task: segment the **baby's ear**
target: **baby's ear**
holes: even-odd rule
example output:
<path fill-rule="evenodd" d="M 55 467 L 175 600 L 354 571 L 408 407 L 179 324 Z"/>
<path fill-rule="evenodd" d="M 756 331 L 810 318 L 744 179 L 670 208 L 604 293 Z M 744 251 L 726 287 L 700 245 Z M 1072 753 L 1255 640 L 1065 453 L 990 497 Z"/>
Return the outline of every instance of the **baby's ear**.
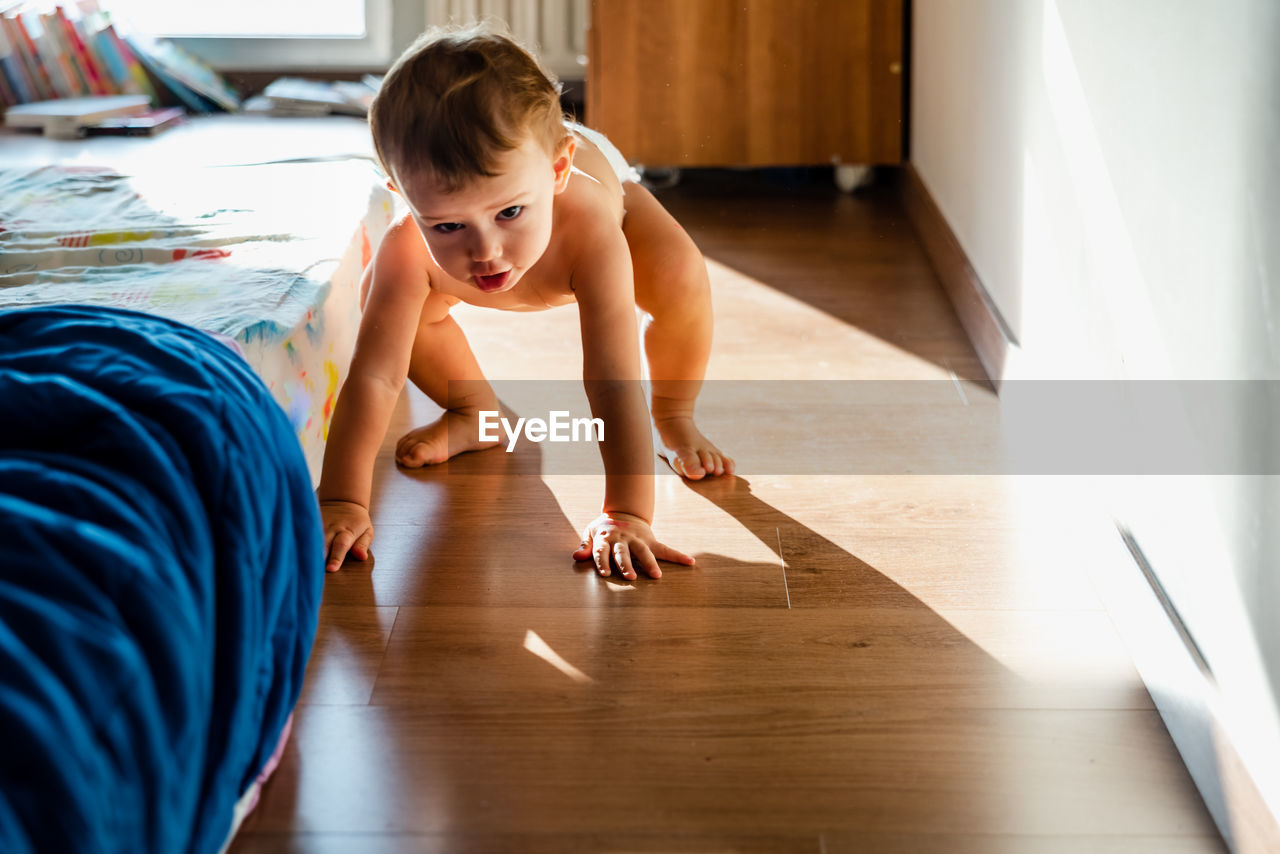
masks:
<path fill-rule="evenodd" d="M 401 193 L 391 180 L 386 181 L 386 186 L 388 190 L 399 195 Z"/>
<path fill-rule="evenodd" d="M 576 150 L 576 139 L 571 135 L 567 135 L 559 147 L 553 160 L 553 168 L 555 175 L 555 187 L 554 191 L 557 195 L 566 189 L 572 169 L 573 156 Z"/>

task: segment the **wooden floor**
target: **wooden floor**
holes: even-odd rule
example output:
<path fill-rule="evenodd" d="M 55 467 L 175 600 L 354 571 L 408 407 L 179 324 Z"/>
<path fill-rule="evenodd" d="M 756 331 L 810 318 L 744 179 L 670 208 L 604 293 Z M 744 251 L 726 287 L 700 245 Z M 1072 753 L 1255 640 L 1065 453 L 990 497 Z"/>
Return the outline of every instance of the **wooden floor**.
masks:
<path fill-rule="evenodd" d="M 318 639 L 288 752 L 231 852 L 712 852 L 1187 853 L 1225 850 L 1089 579 L 1121 558 L 1113 532 L 1070 499 L 1070 484 L 1033 476 L 861 474 L 840 455 L 864 436 L 886 451 L 929 432 L 875 423 L 827 423 L 792 412 L 746 418 L 720 409 L 702 424 L 711 437 L 739 436 L 744 446 L 740 478 L 699 485 L 660 475 L 656 529 L 661 537 L 698 557 L 696 569 L 668 568 L 660 582 L 603 580 L 568 558 L 603 494 L 597 476 L 539 472 L 539 449 L 489 450 L 427 472 L 399 471 L 389 456 L 397 435 L 436 411 L 416 390 L 403 398 L 381 458 L 375 490 L 375 558 L 327 579 Z M 903 215 L 893 184 L 850 198 L 796 174 L 708 173 L 660 194 L 709 257 L 717 316 L 711 380 L 934 380 L 957 388 L 975 410 L 995 411 L 981 370 Z M 516 379 L 579 377 L 575 309 L 533 315 L 457 312 L 489 376 Z M 792 468 L 771 458 L 752 437 L 766 435 Z"/>

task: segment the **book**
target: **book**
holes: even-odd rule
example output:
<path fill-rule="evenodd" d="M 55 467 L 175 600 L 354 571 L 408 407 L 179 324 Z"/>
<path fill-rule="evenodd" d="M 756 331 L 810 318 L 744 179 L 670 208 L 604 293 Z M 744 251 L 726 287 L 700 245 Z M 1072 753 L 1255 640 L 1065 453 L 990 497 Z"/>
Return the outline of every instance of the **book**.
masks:
<path fill-rule="evenodd" d="M 193 111 L 206 113 L 219 108 L 231 112 L 239 109 L 241 104 L 238 94 L 207 64 L 170 42 L 137 35 L 128 35 L 124 41 L 150 73 L 182 100 Z"/>
<path fill-rule="evenodd" d="M 242 111 L 249 114 L 274 116 L 279 117 L 318 117 L 330 115 L 331 111 L 326 105 L 301 102 L 278 103 L 263 95 L 258 95 L 249 98 L 242 103 Z"/>
<path fill-rule="evenodd" d="M 0 26 L 4 27 L 10 43 L 13 48 L 25 78 L 29 83 L 33 96 L 32 100 L 44 100 L 56 97 L 51 81 L 46 70 L 40 62 L 34 45 L 20 19 L 15 16 L 5 15 L 0 17 Z"/>
<path fill-rule="evenodd" d="M 363 81 L 335 81 L 327 82 L 291 77 L 282 77 L 275 80 L 264 89 L 262 95 L 269 100 L 272 108 L 280 113 L 301 114 L 319 114 L 336 113 L 360 116 L 366 116 L 376 90 Z"/>
<path fill-rule="evenodd" d="M 38 14 L 41 30 L 41 39 L 48 48 L 45 62 L 56 62 L 64 77 L 69 84 L 73 95 L 84 95 L 97 94 L 92 91 L 84 73 L 75 62 L 75 56 L 67 42 L 60 23 L 52 13 Z"/>
<path fill-rule="evenodd" d="M 131 84 L 126 83 L 124 91 L 149 95 L 155 103 L 159 101 L 158 93 L 147 74 L 146 70 L 126 43 L 119 35 L 113 24 L 108 21 L 98 32 L 104 51 L 117 58 L 124 73 Z"/>
<path fill-rule="evenodd" d="M 150 103 L 148 97 L 141 95 L 118 95 L 114 96 L 90 96 L 75 98 L 66 98 L 20 105 L 9 108 L 4 117 L 6 126 L 18 128 L 40 128 L 48 137 L 65 139 L 81 136 L 84 128 L 111 118 L 141 114 L 149 109 Z"/>
<path fill-rule="evenodd" d="M 81 44 L 87 62 L 92 65 L 99 79 L 99 83 L 105 94 L 121 94 L 127 91 L 124 87 L 128 81 L 127 75 L 122 74 L 119 78 L 112 72 L 96 38 L 87 21 L 81 21 L 78 27 L 73 26 L 81 40 Z"/>
<path fill-rule="evenodd" d="M 65 42 L 72 53 L 74 62 L 86 79 L 87 85 L 94 94 L 117 94 L 109 90 L 96 60 L 91 54 L 75 22 L 71 21 L 62 6 L 56 6 L 53 13 L 57 23 L 61 27 Z"/>
<path fill-rule="evenodd" d="M 78 94 L 71 80 L 67 75 L 67 69 L 59 61 L 58 50 L 47 35 L 38 16 L 32 13 L 19 13 L 15 19 L 25 33 L 27 44 L 30 45 L 35 64 L 42 68 L 50 84 L 54 97 L 68 98 Z"/>
<path fill-rule="evenodd" d="M 208 65 L 167 40 L 140 35 L 120 36 L 109 13 L 101 9 L 96 0 L 0 0 L 0 113 L 7 106 L 65 98 L 118 95 L 147 95 L 155 105 L 180 105 L 194 112 L 240 109 L 239 95 Z"/>
<path fill-rule="evenodd" d="M 126 66 L 112 44 L 104 29 L 86 31 L 86 45 L 98 57 L 100 66 L 103 72 L 117 91 L 133 93 L 129 91 L 128 87 L 135 82 Z"/>
<path fill-rule="evenodd" d="M 18 48 L 24 66 L 32 82 L 38 100 L 42 100 L 57 97 L 48 72 L 40 61 L 35 45 L 20 18 L 14 17 L 4 17 L 3 21 L 8 28 L 11 43 Z"/>
<path fill-rule="evenodd" d="M 8 73 L 3 64 L 3 59 L 0 59 L 0 107 L 6 108 L 12 106 L 21 102 L 13 83 L 11 83 Z"/>
<path fill-rule="evenodd" d="M 96 124 L 85 127 L 86 135 L 112 135 L 145 136 L 153 135 L 182 122 L 186 119 L 186 111 L 179 107 L 165 107 L 134 115 L 106 119 Z"/>
<path fill-rule="evenodd" d="M 214 111 L 214 105 L 180 82 L 166 74 L 163 70 L 148 59 L 142 58 L 142 54 L 135 53 L 151 85 L 156 92 L 160 103 L 179 104 L 194 113 L 209 113 Z M 130 38 L 124 38 L 123 43 L 131 49 L 135 48 Z"/>
<path fill-rule="evenodd" d="M 0 22 L 0 73 L 7 82 L 16 99 L 9 103 L 22 103 L 38 99 L 17 47 L 11 43 L 7 27 Z"/>

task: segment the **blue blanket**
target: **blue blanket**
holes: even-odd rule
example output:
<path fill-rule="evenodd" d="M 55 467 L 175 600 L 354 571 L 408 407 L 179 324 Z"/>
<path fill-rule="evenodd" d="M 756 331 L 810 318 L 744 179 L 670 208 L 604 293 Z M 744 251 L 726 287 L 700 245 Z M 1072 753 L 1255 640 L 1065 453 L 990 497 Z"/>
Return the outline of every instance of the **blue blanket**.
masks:
<path fill-rule="evenodd" d="M 204 333 L 161 318 L 105 308 L 59 307 L 0 313 L 0 852 L 217 852 L 230 828 L 235 803 L 269 758 L 298 696 L 314 633 L 323 575 L 320 522 L 306 466 L 292 429 L 265 387 L 232 350 Z"/>

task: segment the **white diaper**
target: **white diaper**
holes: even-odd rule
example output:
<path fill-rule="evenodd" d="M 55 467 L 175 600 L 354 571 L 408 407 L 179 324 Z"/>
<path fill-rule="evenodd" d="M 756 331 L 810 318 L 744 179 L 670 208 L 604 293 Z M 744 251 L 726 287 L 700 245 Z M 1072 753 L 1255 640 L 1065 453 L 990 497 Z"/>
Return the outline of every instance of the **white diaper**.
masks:
<path fill-rule="evenodd" d="M 605 156 L 617 176 L 620 183 L 633 182 L 638 184 L 641 180 L 641 175 L 626 159 L 613 143 L 602 133 L 575 122 L 566 121 L 565 125 L 571 131 L 583 137 L 594 144 Z"/>

